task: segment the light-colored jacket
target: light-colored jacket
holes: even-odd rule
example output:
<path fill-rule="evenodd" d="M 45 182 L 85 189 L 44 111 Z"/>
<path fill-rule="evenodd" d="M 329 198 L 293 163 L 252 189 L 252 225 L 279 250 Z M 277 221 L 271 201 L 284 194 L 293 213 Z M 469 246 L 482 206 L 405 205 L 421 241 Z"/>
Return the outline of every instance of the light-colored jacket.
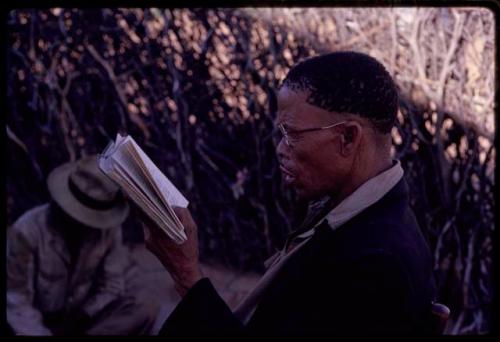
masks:
<path fill-rule="evenodd" d="M 81 308 L 92 317 L 98 313 L 108 304 L 121 296 L 124 291 L 124 273 L 126 266 L 125 250 L 121 240 L 121 227 L 105 230 L 96 230 L 91 233 L 82 245 L 77 261 L 70 265 L 70 255 L 65 243 L 60 235 L 51 225 L 49 218 L 49 205 L 45 204 L 30 210 L 24 214 L 8 229 L 7 246 L 7 319 L 16 334 L 27 335 L 52 335 L 51 331 L 43 324 L 43 314 L 55 312 L 68 312 L 77 308 Z M 63 227 L 69 229 L 73 227 Z"/>

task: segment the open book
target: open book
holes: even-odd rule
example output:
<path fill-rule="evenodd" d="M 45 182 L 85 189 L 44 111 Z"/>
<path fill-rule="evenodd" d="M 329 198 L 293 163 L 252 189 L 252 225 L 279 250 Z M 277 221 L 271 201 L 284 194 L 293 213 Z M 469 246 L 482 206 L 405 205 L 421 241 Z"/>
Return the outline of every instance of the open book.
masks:
<path fill-rule="evenodd" d="M 99 157 L 99 166 L 101 170 L 120 186 L 125 193 L 176 243 L 181 244 L 187 240 L 183 225 L 173 211 L 172 206 L 187 207 L 189 202 L 158 168 L 130 136 L 125 137 L 117 134 L 116 141 L 110 143 Z"/>

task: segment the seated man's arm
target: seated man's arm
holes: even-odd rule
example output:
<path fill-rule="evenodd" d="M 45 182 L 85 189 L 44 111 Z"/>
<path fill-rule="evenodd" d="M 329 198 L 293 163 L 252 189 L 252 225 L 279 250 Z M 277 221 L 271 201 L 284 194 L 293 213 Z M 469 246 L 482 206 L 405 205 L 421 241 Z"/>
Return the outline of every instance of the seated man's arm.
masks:
<path fill-rule="evenodd" d="M 30 239 L 24 235 L 18 226 L 14 225 L 9 229 L 7 243 L 7 306 L 6 310 L 8 323 L 16 335 L 52 335 L 51 331 L 43 324 L 43 318 L 41 312 L 33 306 L 34 298 L 35 258 L 36 248 L 34 243 L 29 241 Z"/>
<path fill-rule="evenodd" d="M 94 316 L 99 313 L 102 309 L 113 301 L 119 298 L 124 292 L 124 273 L 126 265 L 126 255 L 122 240 L 121 228 L 118 227 L 109 232 L 112 235 L 108 237 L 109 244 L 108 249 L 101 263 L 97 277 L 95 290 L 83 305 L 83 311 L 89 318 Z"/>

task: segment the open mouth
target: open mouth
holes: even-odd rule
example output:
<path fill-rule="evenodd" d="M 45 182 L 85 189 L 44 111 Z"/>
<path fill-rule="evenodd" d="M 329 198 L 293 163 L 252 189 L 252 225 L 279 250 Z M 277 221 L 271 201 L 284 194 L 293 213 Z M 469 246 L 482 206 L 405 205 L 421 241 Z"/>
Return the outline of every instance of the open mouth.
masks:
<path fill-rule="evenodd" d="M 284 177 L 285 184 L 287 185 L 287 186 L 292 184 L 295 179 L 295 176 L 287 169 L 282 165 L 280 163 L 280 169 Z"/>

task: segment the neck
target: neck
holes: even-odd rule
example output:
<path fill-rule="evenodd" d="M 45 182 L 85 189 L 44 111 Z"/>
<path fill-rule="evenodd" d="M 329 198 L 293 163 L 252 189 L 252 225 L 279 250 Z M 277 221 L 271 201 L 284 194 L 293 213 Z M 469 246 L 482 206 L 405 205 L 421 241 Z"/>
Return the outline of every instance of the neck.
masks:
<path fill-rule="evenodd" d="M 346 198 L 358 189 L 363 184 L 370 179 L 391 168 L 392 166 L 392 159 L 389 153 L 382 158 L 380 155 L 372 154 L 372 158 L 361 159 L 353 161 L 349 175 L 349 180 L 343 188 L 333 200 L 333 208 L 339 204 Z M 363 165 L 360 164 L 360 160 L 364 160 Z"/>

